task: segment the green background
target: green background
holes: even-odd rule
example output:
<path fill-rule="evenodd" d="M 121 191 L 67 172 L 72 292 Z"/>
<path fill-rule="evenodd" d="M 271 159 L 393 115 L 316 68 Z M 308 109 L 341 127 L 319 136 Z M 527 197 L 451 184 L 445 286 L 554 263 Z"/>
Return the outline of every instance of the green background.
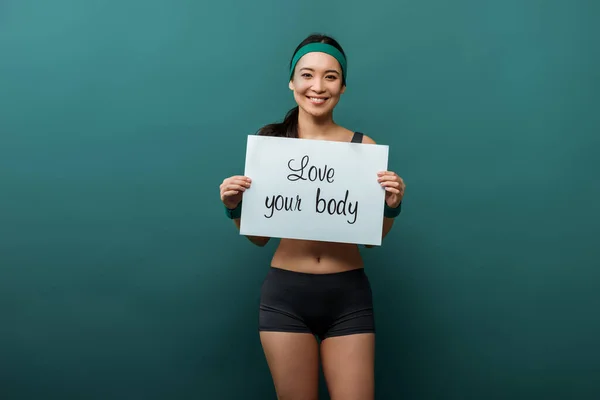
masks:
<path fill-rule="evenodd" d="M 272 0 L 205 2 L 172 0 L 48 1 L 3 0 L 0 4 L 0 391 L 1 399 L 266 399 L 275 397 L 256 331 L 258 293 L 277 242 L 259 249 L 239 235 L 223 213 L 218 186 L 225 177 L 244 172 L 245 138 L 264 124 L 280 120 L 294 103 L 286 81 L 289 58 L 296 45 L 310 32 L 325 32 L 339 39 L 349 56 L 349 85 L 336 113 L 336 121 L 390 146 L 390 167 L 408 183 L 404 211 L 382 247 L 363 251 L 373 288 L 379 329 L 376 373 L 378 399 L 600 399 L 600 207 L 599 202 L 600 88 L 599 3 L 594 1 L 472 0 L 286 2 Z"/>

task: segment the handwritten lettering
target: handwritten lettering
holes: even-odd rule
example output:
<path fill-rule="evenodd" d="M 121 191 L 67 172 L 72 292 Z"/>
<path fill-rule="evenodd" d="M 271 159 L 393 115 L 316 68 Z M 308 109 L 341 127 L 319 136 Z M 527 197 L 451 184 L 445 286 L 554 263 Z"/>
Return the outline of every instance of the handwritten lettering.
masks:
<path fill-rule="evenodd" d="M 326 180 L 327 182 L 331 183 L 335 182 L 333 178 L 335 173 L 334 169 L 330 168 L 326 165 L 322 168 L 318 168 L 314 166 L 310 166 L 307 170 L 307 168 L 309 161 L 309 155 L 304 155 L 301 160 L 299 168 L 293 168 L 291 164 L 296 160 L 291 158 L 288 162 L 288 168 L 292 171 L 300 173 L 298 174 L 292 173 L 288 174 L 287 179 L 291 181 L 306 180 L 314 181 L 318 180 L 322 182 Z M 305 172 L 307 176 L 305 178 Z"/>
<path fill-rule="evenodd" d="M 319 167 L 310 164 L 310 159 L 308 155 L 304 155 L 300 160 L 299 163 L 293 158 L 288 161 L 288 169 L 292 172 L 287 175 L 288 180 L 294 182 L 299 181 L 322 182 L 333 183 L 335 172 L 333 168 L 326 165 Z M 346 220 L 348 224 L 355 224 L 358 217 L 358 201 L 349 202 L 349 190 L 346 190 L 343 198 L 337 200 L 335 197 L 327 198 L 324 196 L 320 187 L 316 188 L 315 211 L 319 214 L 338 215 L 348 217 Z M 265 206 L 268 211 L 263 217 L 272 218 L 276 211 L 281 211 L 302 212 L 301 205 L 302 200 L 299 195 L 293 196 L 285 196 L 280 194 L 265 197 Z"/>
<path fill-rule="evenodd" d="M 356 222 L 358 214 L 358 201 L 354 202 L 354 204 L 348 201 L 349 191 L 346 190 L 344 199 L 338 201 L 334 198 L 327 200 L 321 197 L 321 188 L 317 188 L 316 195 L 316 201 L 315 208 L 317 213 L 321 214 L 326 212 L 330 215 L 334 215 L 334 214 L 347 216 L 349 214 L 354 218 L 346 221 L 350 224 L 354 224 Z"/>
<path fill-rule="evenodd" d="M 301 211 L 301 200 L 300 196 L 296 195 L 296 198 L 290 197 L 285 197 L 281 195 L 273 195 L 273 196 L 265 198 L 265 204 L 266 208 L 270 210 L 270 215 L 263 215 L 267 218 L 271 218 L 274 214 L 275 210 L 280 211 L 284 210 L 287 211 Z"/>

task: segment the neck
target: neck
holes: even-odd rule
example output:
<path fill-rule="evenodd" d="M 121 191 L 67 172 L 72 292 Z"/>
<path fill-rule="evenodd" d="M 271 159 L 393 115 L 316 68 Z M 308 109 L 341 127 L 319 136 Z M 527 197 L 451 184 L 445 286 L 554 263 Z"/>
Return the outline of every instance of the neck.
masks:
<path fill-rule="evenodd" d="M 306 113 L 300 108 L 298 118 L 298 129 L 300 138 L 309 139 L 319 139 L 327 136 L 337 126 L 333 119 L 333 114 L 328 114 L 322 117 L 315 117 Z"/>

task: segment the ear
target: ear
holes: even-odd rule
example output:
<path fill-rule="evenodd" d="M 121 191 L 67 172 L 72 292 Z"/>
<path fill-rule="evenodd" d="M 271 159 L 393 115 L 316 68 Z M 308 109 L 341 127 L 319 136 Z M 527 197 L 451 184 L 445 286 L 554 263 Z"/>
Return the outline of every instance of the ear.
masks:
<path fill-rule="evenodd" d="M 289 86 L 288 84 L 290 90 L 294 91 L 294 87 L 293 80 L 290 80 L 289 82 Z"/>
<path fill-rule="evenodd" d="M 342 87 L 340 93 L 340 94 L 344 94 L 344 93 L 346 89 L 346 85 L 342 85 Z"/>

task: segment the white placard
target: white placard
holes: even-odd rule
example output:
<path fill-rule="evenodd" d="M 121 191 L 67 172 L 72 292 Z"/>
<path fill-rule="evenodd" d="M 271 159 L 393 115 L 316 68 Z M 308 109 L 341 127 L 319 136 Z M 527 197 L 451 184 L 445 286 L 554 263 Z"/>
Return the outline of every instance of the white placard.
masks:
<path fill-rule="evenodd" d="M 252 179 L 251 187 L 243 194 L 240 234 L 245 235 L 376 245 L 381 243 L 385 191 L 377 181 L 377 172 L 387 170 L 388 158 L 388 146 L 356 143 L 248 135 L 244 175 Z"/>

